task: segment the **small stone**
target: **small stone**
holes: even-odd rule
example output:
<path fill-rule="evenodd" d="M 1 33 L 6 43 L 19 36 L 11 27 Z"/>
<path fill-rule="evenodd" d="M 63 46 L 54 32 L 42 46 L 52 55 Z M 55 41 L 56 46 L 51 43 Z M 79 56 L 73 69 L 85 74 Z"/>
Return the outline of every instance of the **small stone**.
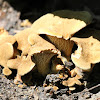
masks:
<path fill-rule="evenodd" d="M 66 89 L 61 89 L 60 92 L 62 94 L 66 93 L 68 90 L 68 88 L 64 88 Z"/>

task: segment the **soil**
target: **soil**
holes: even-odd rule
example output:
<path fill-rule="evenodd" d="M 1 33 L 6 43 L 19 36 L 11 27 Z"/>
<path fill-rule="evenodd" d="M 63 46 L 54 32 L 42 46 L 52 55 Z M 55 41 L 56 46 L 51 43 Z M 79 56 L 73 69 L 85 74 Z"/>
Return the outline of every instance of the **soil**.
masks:
<path fill-rule="evenodd" d="M 100 100 L 100 63 L 99 63 L 97 64 L 96 64 L 89 76 L 85 81 L 87 84 L 86 86 L 82 87 L 77 86 L 77 90 L 69 93 L 65 92 L 69 89 L 60 85 L 58 90 L 56 91 L 53 90 L 52 87 L 43 87 L 44 83 L 48 84 L 51 82 L 52 82 L 57 85 L 59 85 L 58 84 L 60 80 L 57 79 L 57 75 L 59 74 L 50 74 L 45 77 L 43 77 L 37 73 L 33 73 L 31 72 L 26 75 L 22 77 L 23 82 L 27 84 L 28 85 L 22 84 L 24 83 L 19 83 L 19 85 L 15 85 L 14 82 L 14 78 L 16 74 L 16 70 L 12 70 L 13 72 L 13 74 L 11 76 L 7 77 L 6 76 L 2 74 L 2 66 L 0 66 L 0 100 Z M 21 27 L 20 24 L 22 21 L 20 18 L 20 12 L 17 11 L 9 5 L 10 4 L 1 0 L 0 1 L 0 14 L 1 12 L 0 21 L 0 28 L 2 24 L 2 28 L 3 27 L 12 35 L 16 34 L 17 31 L 22 30 L 27 27 Z M 100 25 L 100 23 L 99 25 L 100 19 L 97 17 L 100 15 L 94 15 L 94 23 L 88 27 L 92 28 L 99 29 Z M 30 80 L 29 78 L 30 76 Z"/>

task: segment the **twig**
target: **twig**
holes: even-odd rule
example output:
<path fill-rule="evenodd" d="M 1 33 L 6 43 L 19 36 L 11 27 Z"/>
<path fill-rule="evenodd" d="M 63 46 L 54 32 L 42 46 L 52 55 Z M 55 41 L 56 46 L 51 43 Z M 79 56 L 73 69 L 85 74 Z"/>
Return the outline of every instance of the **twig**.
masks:
<path fill-rule="evenodd" d="M 97 85 L 92 87 L 88 89 L 89 91 L 94 89 L 98 87 L 100 87 L 100 84 Z"/>
<path fill-rule="evenodd" d="M 94 89 L 98 87 L 100 87 L 100 84 L 97 85 L 92 87 L 88 89 L 87 88 L 82 91 L 83 92 L 87 92 Z"/>

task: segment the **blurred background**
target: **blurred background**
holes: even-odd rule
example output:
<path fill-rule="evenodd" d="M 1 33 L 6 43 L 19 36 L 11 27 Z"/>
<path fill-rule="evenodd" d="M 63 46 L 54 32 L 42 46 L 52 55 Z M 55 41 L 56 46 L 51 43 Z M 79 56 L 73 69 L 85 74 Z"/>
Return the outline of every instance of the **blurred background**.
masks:
<path fill-rule="evenodd" d="M 99 15 L 100 15 L 100 0 L 4 0 L 8 2 L 9 2 L 10 5 L 16 10 L 21 12 L 21 19 L 30 19 L 30 21 L 32 21 L 36 20 L 36 19 L 44 14 L 55 11 L 56 10 L 66 9 L 75 10 L 85 10 L 89 11 L 94 14 Z"/>
<path fill-rule="evenodd" d="M 90 26 L 91 28 L 100 29 L 100 1 L 98 0 L 0 0 L 0 27 L 4 27 L 5 29 L 11 33 L 11 34 L 16 32 L 16 30 L 22 30 L 23 28 L 24 27 L 20 27 L 21 22 L 23 22 L 23 20 L 27 19 L 32 23 L 40 17 L 45 14 L 50 13 L 57 10 L 62 10 L 66 9 L 76 11 L 86 11 L 90 12 L 93 17 L 93 20 L 91 26 Z"/>

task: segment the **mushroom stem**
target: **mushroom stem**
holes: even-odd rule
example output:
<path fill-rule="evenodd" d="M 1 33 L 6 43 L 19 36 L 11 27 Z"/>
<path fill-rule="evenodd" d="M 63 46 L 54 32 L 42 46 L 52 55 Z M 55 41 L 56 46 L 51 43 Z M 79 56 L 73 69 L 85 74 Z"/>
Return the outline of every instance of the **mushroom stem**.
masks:
<path fill-rule="evenodd" d="M 18 72 L 14 80 L 15 85 L 16 83 L 17 85 L 19 81 L 20 82 L 22 83 L 21 75 L 19 75 Z"/>

